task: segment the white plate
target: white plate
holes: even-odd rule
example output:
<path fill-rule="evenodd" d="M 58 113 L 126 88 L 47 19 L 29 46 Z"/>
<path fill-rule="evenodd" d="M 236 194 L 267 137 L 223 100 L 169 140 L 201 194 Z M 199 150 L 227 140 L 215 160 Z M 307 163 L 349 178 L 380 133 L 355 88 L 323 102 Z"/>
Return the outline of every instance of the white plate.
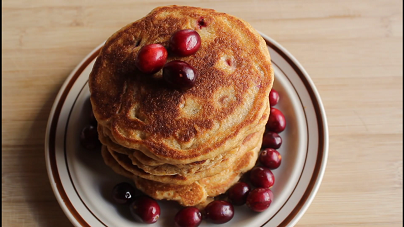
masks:
<path fill-rule="evenodd" d="M 301 217 L 312 201 L 320 185 L 325 170 L 328 151 L 328 128 L 324 109 L 318 93 L 309 76 L 293 56 L 273 40 L 262 34 L 268 45 L 275 71 L 275 80 L 274 87 L 279 93 L 281 98 L 279 103 L 276 107 L 284 113 L 287 121 L 287 126 L 285 131 L 281 133 L 283 143 L 279 151 L 282 155 L 282 166 L 274 171 L 276 181 L 272 190 L 274 194 L 274 201 L 268 209 L 261 213 L 254 213 L 245 206 L 235 207 L 235 216 L 231 221 L 219 226 L 254 226 L 293 226 Z M 127 179 L 116 174 L 105 165 L 99 152 L 95 151 L 86 151 L 79 145 L 79 135 L 82 128 L 88 123 L 89 109 L 88 99 L 90 94 L 87 81 L 96 57 L 102 45 L 100 45 L 85 58 L 76 68 L 67 79 L 56 98 L 48 122 L 45 145 L 45 150 L 47 169 L 52 188 L 60 205 L 67 216 L 75 226 L 147 226 L 136 222 L 131 217 L 127 207 L 119 206 L 112 203 L 110 194 L 114 185 Z M 159 201 L 162 211 L 159 221 L 151 226 L 173 226 L 174 215 L 180 208 L 175 202 Z M 217 226 L 203 221 L 200 226 Z"/>

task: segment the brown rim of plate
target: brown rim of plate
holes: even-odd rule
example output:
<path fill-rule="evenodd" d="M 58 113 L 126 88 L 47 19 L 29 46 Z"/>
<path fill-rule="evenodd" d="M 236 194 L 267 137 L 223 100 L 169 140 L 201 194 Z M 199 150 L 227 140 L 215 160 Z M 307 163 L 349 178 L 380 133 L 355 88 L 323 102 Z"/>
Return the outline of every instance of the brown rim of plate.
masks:
<path fill-rule="evenodd" d="M 60 113 L 67 96 L 70 90 L 74 84 L 77 79 L 85 69 L 98 55 L 102 47 L 95 51 L 92 55 L 85 60 L 72 77 L 68 83 L 58 101 L 52 120 L 50 128 L 49 139 L 49 157 L 52 174 L 54 180 L 59 194 L 63 201 L 66 207 L 81 226 L 90 226 L 81 216 L 74 207 L 72 203 L 69 199 L 62 185 L 61 181 L 57 167 L 56 158 L 56 131 Z"/>
<path fill-rule="evenodd" d="M 321 110 L 318 99 L 313 91 L 311 86 L 305 75 L 293 60 L 292 60 L 280 49 L 270 41 L 265 38 L 264 39 L 267 45 L 275 51 L 292 67 L 303 83 L 310 96 L 315 110 L 319 135 L 319 140 L 316 164 L 312 176 L 306 189 L 303 195 L 298 203 L 288 216 L 283 220 L 279 226 L 285 226 L 291 222 L 294 219 L 308 199 L 317 181 L 322 164 L 322 160 L 324 153 L 324 137 L 323 118 L 321 114 Z M 53 115 L 50 127 L 49 140 L 49 157 L 52 174 L 54 180 L 59 194 L 63 201 L 66 207 L 81 226 L 90 226 L 81 216 L 74 207 L 63 187 L 61 181 L 57 167 L 56 158 L 56 131 L 60 113 L 67 96 L 77 79 L 86 68 L 98 55 L 102 47 L 101 45 L 94 53 L 85 60 L 71 78 L 64 90 L 59 99 Z M 93 216 L 105 226 L 106 226 L 99 218 L 94 215 L 84 202 L 78 193 L 72 181 L 71 181 L 76 192 L 83 204 Z M 283 207 L 287 202 L 294 191 L 300 180 L 300 176 L 295 188 L 285 203 L 276 213 L 261 226 L 265 226 Z M 287 75 L 283 72 L 285 76 L 289 79 Z"/>
<path fill-rule="evenodd" d="M 321 114 L 321 110 L 318 99 L 312 89 L 307 89 L 312 87 L 304 74 L 294 61 L 293 61 L 281 50 L 275 45 L 265 38 L 263 37 L 267 45 L 279 54 L 283 59 L 287 61 L 299 77 L 305 86 L 307 90 L 312 101 L 318 123 L 317 125 L 318 129 L 319 137 L 317 153 L 317 158 L 315 166 L 309 184 L 300 200 L 293 210 L 289 214 L 278 226 L 287 226 L 296 216 L 302 208 L 311 194 L 311 193 L 314 188 L 320 173 L 321 166 L 324 153 L 324 132 L 323 123 L 324 125 L 323 117 Z M 289 199 L 295 190 L 296 186 L 285 203 L 278 211 L 279 212 Z M 287 75 L 280 67 L 278 67 L 288 79 L 289 79 Z M 269 222 L 272 218 L 262 225 L 263 226 Z M 298 183 L 300 181 L 300 175 Z M 306 164 L 306 160 L 304 164 Z M 307 123 L 307 117 L 306 120 Z"/>

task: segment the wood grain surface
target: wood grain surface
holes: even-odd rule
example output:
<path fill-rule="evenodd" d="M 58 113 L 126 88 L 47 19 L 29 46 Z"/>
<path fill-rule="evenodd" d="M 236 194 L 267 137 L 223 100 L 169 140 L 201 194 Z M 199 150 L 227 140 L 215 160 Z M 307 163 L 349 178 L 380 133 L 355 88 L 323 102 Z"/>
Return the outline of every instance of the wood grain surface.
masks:
<path fill-rule="evenodd" d="M 54 227 L 72 226 L 59 206 L 51 189 L 45 166 L 44 148 L 45 130 L 50 110 L 56 95 L 65 79 L 79 62 L 93 49 L 121 27 L 144 16 L 156 6 L 173 4 L 198 6 L 211 8 L 243 18 L 258 30 L 273 38 L 293 54 L 305 68 L 314 82 L 321 96 L 327 114 L 330 134 L 330 144 L 328 164 L 322 184 L 313 202 L 297 226 L 374 226 L 403 226 L 403 179 L 402 175 L 403 155 L 403 63 L 403 2 L 398 0 L 347 0 L 331 1 L 319 0 L 219 1 L 201 0 L 197 1 L 97 0 L 3 0 L 2 8 L 2 226 L 13 227 L 37 226 Z"/>

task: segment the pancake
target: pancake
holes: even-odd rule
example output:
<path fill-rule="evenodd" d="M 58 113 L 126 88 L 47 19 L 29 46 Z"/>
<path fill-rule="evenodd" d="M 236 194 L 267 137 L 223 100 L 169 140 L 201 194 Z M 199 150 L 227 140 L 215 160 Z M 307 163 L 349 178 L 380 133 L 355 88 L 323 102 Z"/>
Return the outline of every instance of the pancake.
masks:
<path fill-rule="evenodd" d="M 243 157 L 239 159 L 229 168 L 216 175 L 199 180 L 187 185 L 179 185 L 167 183 L 163 183 L 145 179 L 132 174 L 121 166 L 111 155 L 111 154 L 104 145 L 102 148 L 102 155 L 105 162 L 112 170 L 119 174 L 132 179 L 135 182 L 136 186 L 139 190 L 155 199 L 162 200 L 173 200 L 184 206 L 197 206 L 198 208 L 202 208 L 216 196 L 223 193 L 240 179 L 241 175 L 253 167 L 258 157 L 259 149 L 249 150 Z"/>
<path fill-rule="evenodd" d="M 177 200 L 181 205 L 202 208 L 215 197 L 223 193 L 240 179 L 241 175 L 253 167 L 257 159 L 262 143 L 262 138 L 270 112 L 269 93 L 273 84 L 274 75 L 268 50 L 262 37 L 247 23 L 233 16 L 212 10 L 193 7 L 167 6 L 154 9 L 145 17 L 122 28 L 108 39 L 97 58 L 89 77 L 90 98 L 94 114 L 98 123 L 99 138 L 102 144 L 102 155 L 105 163 L 117 173 L 133 180 L 137 188 L 155 199 Z M 140 49 L 149 44 L 159 43 L 168 49 L 170 37 L 178 30 L 193 29 L 201 36 L 201 47 L 196 53 L 185 57 L 178 57 L 169 52 L 167 62 L 174 60 L 182 60 L 191 65 L 198 74 L 194 86 L 187 90 L 178 90 L 173 88 L 162 79 L 162 70 L 151 75 L 144 74 L 136 68 L 135 61 Z"/>
<path fill-rule="evenodd" d="M 112 137 L 110 131 L 106 128 L 100 125 L 98 125 L 98 130 L 99 138 L 102 144 L 103 144 L 117 152 L 122 154 L 131 155 L 142 163 L 146 165 L 153 166 L 157 166 L 165 164 L 165 163 L 158 161 L 155 160 L 147 156 L 141 152 L 141 151 L 124 147 L 118 144 L 117 143 Z"/>
<path fill-rule="evenodd" d="M 132 160 L 132 164 L 137 166 L 146 172 L 155 175 L 178 175 L 182 176 L 196 180 L 200 178 L 215 174 L 227 168 L 238 159 L 240 158 L 249 150 L 257 148 L 259 149 L 261 146 L 262 137 L 261 132 L 256 132 L 247 136 L 244 140 L 242 145 L 238 148 L 233 149 L 229 151 L 219 155 L 211 159 L 205 160 L 203 162 L 199 163 L 176 165 L 166 164 L 158 166 L 151 166 L 145 165 L 140 162 L 136 159 L 130 156 L 128 157 Z"/>
<path fill-rule="evenodd" d="M 92 108 L 99 125 L 108 129 L 111 133 L 110 137 L 115 143 L 127 148 L 140 151 L 154 162 L 175 165 L 192 163 L 211 159 L 223 153 L 240 147 L 243 141 L 251 132 L 263 129 L 269 115 L 268 96 L 272 87 L 274 76 L 267 47 L 261 36 L 247 23 L 235 17 L 212 10 L 193 7 L 168 6 L 155 9 L 145 17 L 126 26 L 114 34 L 107 40 L 98 57 L 89 78 Z M 172 88 L 161 79 L 161 71 L 152 76 L 144 74 L 137 70 L 134 62 L 139 51 L 143 46 L 157 42 L 168 48 L 168 42 L 173 33 L 182 29 L 194 29 L 201 35 L 201 47 L 195 54 L 185 57 L 168 56 L 167 62 L 175 60 L 185 61 L 195 68 L 198 74 L 194 87 L 186 91 L 179 91 Z M 133 155 L 139 161 L 138 154 L 136 151 Z"/>
<path fill-rule="evenodd" d="M 240 159 L 249 151 L 254 150 L 259 150 L 261 146 L 262 136 L 261 131 L 250 135 L 245 139 L 243 145 L 237 150 L 232 151 L 226 158 L 222 157 L 218 157 L 214 164 L 207 166 L 183 166 L 184 170 L 175 166 L 165 165 L 161 168 L 160 167 L 158 174 L 150 173 L 144 169 L 137 165 L 134 165 L 129 157 L 107 148 L 111 155 L 124 169 L 133 174 L 142 178 L 164 183 L 171 183 L 183 185 L 190 184 L 198 180 L 215 175 L 230 168 Z M 176 170 L 183 173 L 167 173 L 167 171 L 172 171 Z"/>
<path fill-rule="evenodd" d="M 167 175 L 179 175 L 187 179 L 187 181 L 193 180 L 214 174 L 226 168 L 238 158 L 242 156 L 247 150 L 262 146 L 261 145 L 262 137 L 262 131 L 252 133 L 245 138 L 241 146 L 219 155 L 211 159 L 205 160 L 201 162 L 189 164 L 178 164 L 180 165 L 165 164 L 150 166 L 139 161 L 134 155 L 134 154 L 142 152 L 135 150 L 131 150 L 110 142 L 105 144 L 109 137 L 100 134 L 100 139 L 103 144 L 107 146 L 110 151 L 126 155 L 125 159 L 129 158 L 132 162 L 125 165 L 127 170 L 134 173 L 135 175 L 148 173 L 154 175 L 145 178 L 160 181 L 152 178 Z M 131 169 L 134 164 L 136 168 L 131 170 Z M 139 168 L 144 171 L 139 172 Z M 166 180 L 170 181 L 173 179 L 168 179 Z"/>

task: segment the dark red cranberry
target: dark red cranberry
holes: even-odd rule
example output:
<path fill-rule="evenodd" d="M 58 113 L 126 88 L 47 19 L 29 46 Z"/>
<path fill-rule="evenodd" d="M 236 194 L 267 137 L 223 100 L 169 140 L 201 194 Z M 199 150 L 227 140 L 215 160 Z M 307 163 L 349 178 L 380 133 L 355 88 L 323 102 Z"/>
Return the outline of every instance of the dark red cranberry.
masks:
<path fill-rule="evenodd" d="M 278 133 L 283 132 L 286 126 L 286 120 L 282 112 L 279 110 L 275 108 L 271 108 L 270 113 L 270 115 L 268 121 L 266 125 L 266 130 Z"/>
<path fill-rule="evenodd" d="M 126 182 L 123 182 L 118 184 L 113 188 L 112 195 L 113 200 L 118 204 L 128 204 L 132 202 L 135 196 L 136 190 L 132 185 Z"/>
<path fill-rule="evenodd" d="M 199 29 L 202 29 L 203 27 L 207 27 L 207 24 L 204 18 L 202 17 L 200 17 L 198 21 L 198 25 Z"/>
<path fill-rule="evenodd" d="M 137 67 L 141 72 L 149 74 L 152 74 L 158 71 L 163 67 L 166 62 L 168 53 L 164 46 L 160 44 L 150 44 L 141 48 L 135 61 L 135 63 Z"/>
<path fill-rule="evenodd" d="M 182 61 L 176 60 L 168 63 L 164 66 L 163 71 L 163 77 L 167 83 L 168 83 L 172 86 L 179 89 L 184 90 L 188 89 L 194 86 L 197 75 L 195 69 L 187 63 Z"/>
<path fill-rule="evenodd" d="M 273 88 L 270 92 L 269 97 L 270 106 L 275 106 L 279 101 L 279 93 L 274 89 Z"/>
<path fill-rule="evenodd" d="M 176 214 L 175 219 L 175 223 L 176 227 L 198 227 L 202 220 L 202 216 L 200 211 L 197 208 L 193 207 L 187 207 L 182 209 Z"/>
<path fill-rule="evenodd" d="M 98 137 L 98 135 L 97 128 L 91 125 L 87 125 L 89 126 L 84 127 L 80 135 L 80 142 L 83 147 L 88 150 L 93 150 L 97 148 L 100 144 Z"/>
<path fill-rule="evenodd" d="M 188 29 L 184 29 L 186 30 L 181 30 L 174 33 L 170 39 L 170 50 L 175 54 L 179 56 L 187 56 L 191 55 L 195 53 L 199 50 L 201 43 L 201 39 L 199 34 L 194 30 Z"/>
<path fill-rule="evenodd" d="M 225 223 L 229 221 L 233 218 L 234 214 L 234 210 L 233 205 L 225 201 L 220 200 L 216 200 L 208 204 L 205 209 L 206 219 L 211 222 L 216 224 L 220 224 Z"/>
<path fill-rule="evenodd" d="M 258 212 L 262 212 L 268 208 L 272 202 L 273 200 L 273 194 L 271 190 L 267 188 L 256 188 L 249 193 L 246 204 L 250 208 L 254 211 Z"/>
<path fill-rule="evenodd" d="M 91 108 L 89 116 L 89 121 L 91 125 L 96 126 L 97 126 L 98 123 L 96 119 L 92 110 Z"/>
<path fill-rule="evenodd" d="M 275 178 L 271 170 L 267 168 L 263 167 L 254 167 L 250 172 L 250 180 L 253 186 L 263 188 L 271 188 L 274 184 L 275 182 Z"/>
<path fill-rule="evenodd" d="M 160 214 L 160 207 L 158 203 L 153 199 L 147 196 L 140 196 L 135 198 L 133 202 L 130 206 L 130 211 L 132 215 L 137 221 L 150 224 L 158 221 Z"/>
<path fill-rule="evenodd" d="M 280 148 L 280 147 L 282 143 L 282 139 L 279 134 L 278 134 L 274 132 L 265 132 L 263 136 L 263 138 L 262 147 L 267 148 L 271 148 L 276 149 Z"/>
<path fill-rule="evenodd" d="M 237 206 L 245 204 L 246 202 L 247 197 L 250 190 L 250 189 L 249 185 L 243 182 L 238 182 L 232 186 L 228 191 L 228 197 L 232 204 Z"/>
<path fill-rule="evenodd" d="M 277 150 L 269 148 L 267 148 L 262 151 L 259 157 L 260 162 L 265 166 L 271 169 L 277 169 L 281 164 L 281 159 L 282 159 L 280 154 Z"/>

